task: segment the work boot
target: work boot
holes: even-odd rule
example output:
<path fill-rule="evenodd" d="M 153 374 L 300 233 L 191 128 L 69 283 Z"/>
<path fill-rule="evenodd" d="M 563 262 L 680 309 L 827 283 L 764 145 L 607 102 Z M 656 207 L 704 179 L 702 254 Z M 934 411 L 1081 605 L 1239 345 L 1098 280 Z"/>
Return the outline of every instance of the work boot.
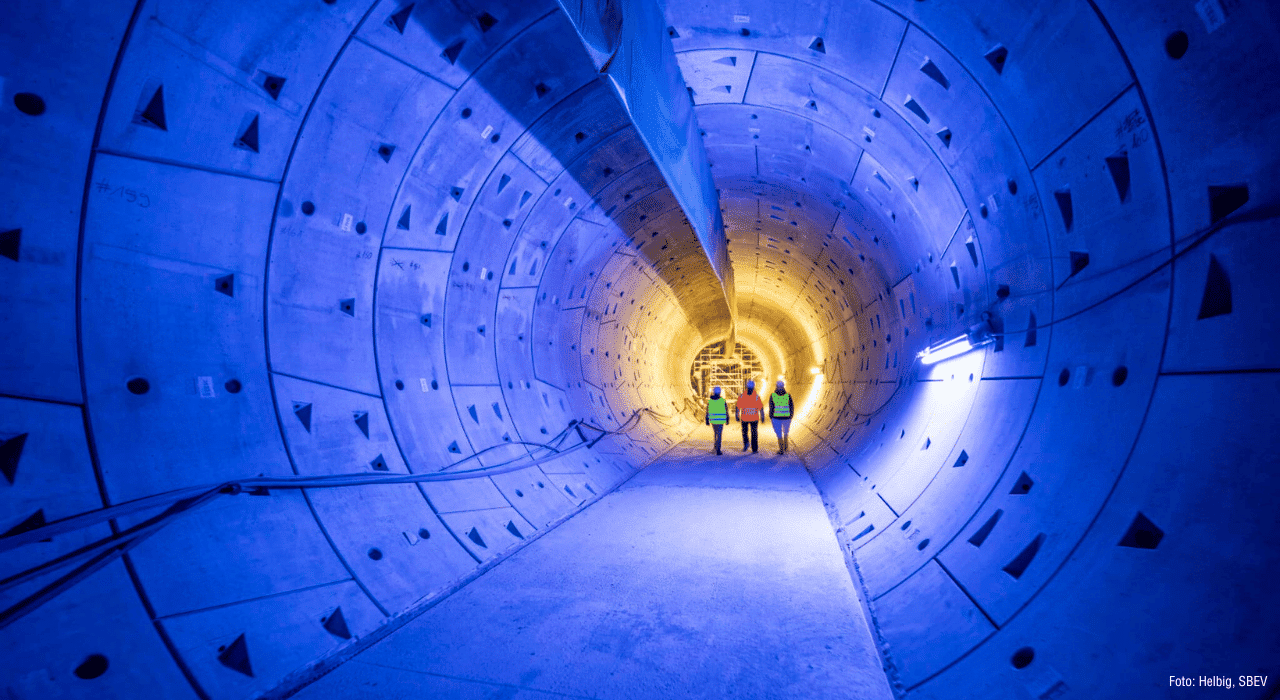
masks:
<path fill-rule="evenodd" d="M 782 437 L 781 454 L 785 454 L 787 450 L 788 446 L 789 437 L 787 436 Z"/>

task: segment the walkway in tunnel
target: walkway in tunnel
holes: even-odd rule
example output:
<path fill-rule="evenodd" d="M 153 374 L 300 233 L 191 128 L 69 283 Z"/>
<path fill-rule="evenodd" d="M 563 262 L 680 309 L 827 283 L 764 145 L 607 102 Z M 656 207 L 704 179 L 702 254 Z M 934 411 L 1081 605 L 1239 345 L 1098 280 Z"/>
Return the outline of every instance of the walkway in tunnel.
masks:
<path fill-rule="evenodd" d="M 819 495 L 800 460 L 771 454 L 772 437 L 758 454 L 738 452 L 736 430 L 728 430 L 724 456 L 711 457 L 709 440 L 686 441 L 603 499 L 523 549 L 464 588 L 294 696 L 300 700 L 426 698 L 638 698 L 642 697 L 759 698 L 802 697 L 884 699 L 892 697 L 855 591 Z"/>

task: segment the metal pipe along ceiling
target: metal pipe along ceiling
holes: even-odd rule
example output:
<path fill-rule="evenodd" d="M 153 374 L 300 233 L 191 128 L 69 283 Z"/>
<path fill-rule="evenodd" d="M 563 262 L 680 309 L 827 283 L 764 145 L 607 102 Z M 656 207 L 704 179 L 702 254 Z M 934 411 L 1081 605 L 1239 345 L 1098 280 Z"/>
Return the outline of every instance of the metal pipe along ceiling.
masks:
<path fill-rule="evenodd" d="M 1268 62 L 1280 37 L 1274 8 L 1263 1 L 1009 3 L 884 0 L 667 4 L 666 29 L 718 198 L 725 242 L 708 239 L 714 212 L 687 213 L 613 89 L 554 0 L 506 2 L 104 0 L 92 3 L 15 5 L 0 28 L 3 320 L 0 366 L 0 529 L 13 538 L 1 557 L 0 689 L 15 697 L 241 698 L 284 693 L 370 636 L 459 589 L 526 542 L 594 502 L 701 427 L 702 411 L 688 377 L 696 353 L 725 336 L 727 292 L 737 337 L 786 378 L 801 407 L 794 438 L 855 574 L 894 693 L 911 698 L 1183 697 L 1172 678 L 1274 672 L 1280 615 L 1263 590 L 1277 575 L 1277 367 L 1274 278 L 1280 88 Z M 926 366 L 916 355 L 979 328 L 990 344 Z M 318 479 L 360 473 L 394 478 L 359 488 L 312 488 Z M 483 478 L 427 479 L 460 459 Z M 70 569 L 99 555 L 94 569 L 45 596 Z M 67 567 L 14 577 L 65 555 Z"/>

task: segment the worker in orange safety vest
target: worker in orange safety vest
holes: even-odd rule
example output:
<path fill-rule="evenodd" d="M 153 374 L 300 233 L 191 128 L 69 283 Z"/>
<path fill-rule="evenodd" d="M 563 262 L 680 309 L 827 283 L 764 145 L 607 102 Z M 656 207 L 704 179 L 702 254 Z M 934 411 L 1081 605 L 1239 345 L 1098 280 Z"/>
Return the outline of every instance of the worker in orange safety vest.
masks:
<path fill-rule="evenodd" d="M 746 391 L 740 395 L 735 405 L 735 418 L 741 423 L 744 446 L 744 452 L 749 448 L 754 453 L 758 452 L 758 427 L 764 406 L 759 396 L 755 391 L 755 382 L 751 380 L 746 383 Z"/>

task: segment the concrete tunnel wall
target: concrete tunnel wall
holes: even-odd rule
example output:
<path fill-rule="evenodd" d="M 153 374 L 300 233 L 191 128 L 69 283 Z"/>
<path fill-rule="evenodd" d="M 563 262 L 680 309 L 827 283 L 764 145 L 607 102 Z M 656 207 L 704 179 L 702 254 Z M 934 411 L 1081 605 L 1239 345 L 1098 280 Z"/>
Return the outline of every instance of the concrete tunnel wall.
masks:
<path fill-rule="evenodd" d="M 17 697 L 249 697 L 269 691 L 352 644 L 321 624 L 339 608 L 356 641 L 402 613 L 451 591 L 529 536 L 593 501 L 698 426 L 687 365 L 707 342 L 704 300 L 715 279 L 672 195 L 554 2 L 496 3 L 470 11 L 420 2 L 227 3 L 103 2 L 74 9 L 24 4 L 3 25 L 3 319 L 0 428 L 8 483 L 0 485 L 4 531 L 184 486 L 258 475 L 426 472 L 497 444 L 480 462 L 506 462 L 580 418 L 613 429 L 641 406 L 665 416 L 557 462 L 482 480 L 231 496 L 180 519 L 118 561 L 0 632 L 5 690 Z M 1277 614 L 1263 590 L 1276 574 L 1274 276 L 1278 101 L 1265 61 L 1280 33 L 1266 3 L 951 3 L 911 2 L 676 4 L 664 8 L 720 192 L 743 338 L 783 369 L 803 406 L 796 437 L 865 593 L 891 681 L 910 697 L 1159 697 L 1166 675 L 1265 673 L 1277 654 Z M 915 352 L 977 324 L 985 311 L 1001 335 L 991 347 L 927 368 L 914 364 Z M 72 550 L 110 532 L 103 526 L 6 555 L 5 576 Z M 218 661 L 243 634 L 253 676 Z M 86 679 L 73 673 L 93 653 L 108 657 L 108 672 Z M 7 610 L 51 579 L 0 592 Z"/>

